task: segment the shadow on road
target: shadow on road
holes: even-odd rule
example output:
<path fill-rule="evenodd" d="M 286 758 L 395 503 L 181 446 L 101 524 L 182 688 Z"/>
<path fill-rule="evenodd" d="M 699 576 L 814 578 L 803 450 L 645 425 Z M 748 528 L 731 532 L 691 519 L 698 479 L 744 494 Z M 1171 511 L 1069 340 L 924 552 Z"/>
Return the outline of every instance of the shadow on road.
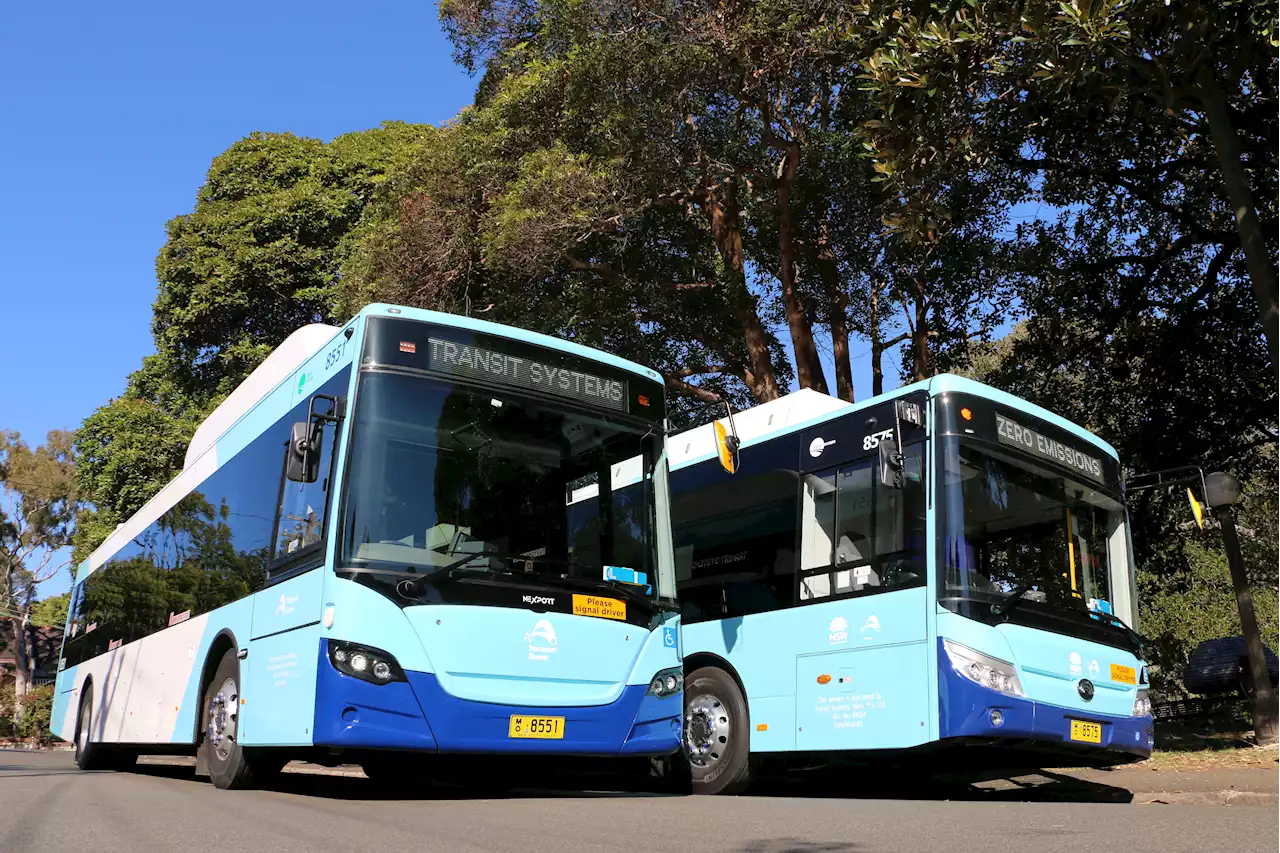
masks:
<path fill-rule="evenodd" d="M 741 848 L 740 853 L 856 853 L 860 849 L 857 845 L 846 842 L 815 842 L 801 839 L 789 838 L 780 839 L 762 839 L 750 842 L 747 846 Z"/>
<path fill-rule="evenodd" d="M 764 776 L 748 792 L 753 795 L 818 798 L 880 799 L 991 802 L 1058 802 L 1131 803 L 1134 798 L 1133 792 L 1121 786 L 1047 770 L 1029 772 L 1025 770 L 1003 772 L 992 770 L 977 774 L 910 772 L 872 767 L 812 768 L 803 773 L 775 773 Z"/>
<path fill-rule="evenodd" d="M 1124 787 L 1050 771 L 987 772 L 980 777 L 884 771 L 865 767 L 820 769 L 799 773 L 766 775 L 750 787 L 748 795 L 770 797 L 926 800 L 930 801 L 1130 803 L 1135 799 L 1133 793 Z M 599 798 L 629 798 L 667 795 L 645 790 L 644 780 L 560 776 L 565 787 L 551 788 L 513 787 L 494 784 L 437 783 L 393 786 L 354 776 L 336 776 L 289 772 L 275 777 L 263 786 L 269 790 L 303 796 L 352 800 L 464 800 L 580 797 Z M 196 781 L 190 766 L 140 764 L 135 772 L 153 776 Z M 759 848 L 759 853 L 779 853 L 793 849 L 814 853 L 845 853 L 853 848 L 810 848 Z M 73 772 L 32 767 L 40 775 Z M 755 848 L 743 853 L 758 853 Z"/>
<path fill-rule="evenodd" d="M 1134 793 L 1122 784 L 1111 784 L 1110 772 L 1097 770 L 1085 773 L 1042 770 L 1034 772 L 989 770 L 980 775 L 886 766 L 868 764 L 851 766 L 761 767 L 748 794 L 756 796 L 822 799 L 889 799 L 930 801 L 1131 803 Z M 533 778 L 527 773 L 505 772 L 498 767 L 472 774 L 466 785 L 451 776 L 449 783 L 389 785 L 357 776 L 341 776 L 291 772 L 272 778 L 264 787 L 270 790 L 309 797 L 380 801 L 397 800 L 464 800 L 580 797 L 599 798 L 628 798 L 671 795 L 657 793 L 645 778 L 568 773 L 552 774 L 559 787 L 519 787 L 497 783 L 505 779 Z M 68 760 L 55 762 L 15 756 L 0 756 L 0 779 L 112 774 L 112 770 L 83 773 Z M 159 763 L 140 763 L 134 772 L 147 776 L 207 784 L 207 779 L 195 777 L 192 764 L 152 758 Z M 795 849 L 810 853 L 845 853 L 837 850 L 810 847 Z M 759 848 L 758 853 L 777 853 L 791 848 Z M 1117 773 L 1116 782 L 1129 780 Z"/>
<path fill-rule="evenodd" d="M 303 796 L 346 800 L 407 801 L 514 799 L 560 797 L 615 798 L 662 795 L 637 792 L 603 790 L 514 788 L 491 785 L 466 785 L 454 783 L 436 783 L 395 786 L 375 782 L 364 777 L 324 775 L 312 773 L 285 772 L 267 780 L 258 787 L 266 790 Z M 208 778 L 196 778 L 193 767 L 181 765 L 140 763 L 132 772 L 144 775 L 191 781 L 209 785 Z"/>

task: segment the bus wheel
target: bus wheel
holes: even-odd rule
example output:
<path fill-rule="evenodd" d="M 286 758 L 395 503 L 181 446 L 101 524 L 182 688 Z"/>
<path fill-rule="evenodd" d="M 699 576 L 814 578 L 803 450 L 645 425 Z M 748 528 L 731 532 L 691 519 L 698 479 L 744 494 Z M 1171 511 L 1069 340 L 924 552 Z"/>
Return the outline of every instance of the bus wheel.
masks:
<path fill-rule="evenodd" d="M 202 705 L 203 739 L 201 749 L 205 751 L 210 777 L 216 787 L 222 789 L 239 789 L 251 787 L 254 782 L 254 770 L 244 748 L 239 742 L 240 697 L 238 660 L 236 649 L 228 649 L 224 654 L 210 683 L 206 689 Z"/>
<path fill-rule="evenodd" d="M 734 679 L 721 669 L 714 667 L 702 667 L 691 673 L 685 680 L 684 752 L 690 766 L 692 792 L 696 794 L 736 793 L 745 789 L 750 781 L 747 701 Z"/>
<path fill-rule="evenodd" d="M 95 770 L 108 769 L 109 765 L 105 748 L 93 740 L 92 730 L 93 718 L 92 685 L 87 685 L 82 692 L 76 727 L 75 748 L 75 761 L 80 770 Z"/>
<path fill-rule="evenodd" d="M 95 741 L 92 734 L 93 720 L 92 684 L 84 688 L 77 718 L 75 741 L 75 760 L 78 767 L 83 770 L 114 770 L 123 771 L 132 769 L 136 764 L 138 755 L 135 751 L 114 748 Z"/>

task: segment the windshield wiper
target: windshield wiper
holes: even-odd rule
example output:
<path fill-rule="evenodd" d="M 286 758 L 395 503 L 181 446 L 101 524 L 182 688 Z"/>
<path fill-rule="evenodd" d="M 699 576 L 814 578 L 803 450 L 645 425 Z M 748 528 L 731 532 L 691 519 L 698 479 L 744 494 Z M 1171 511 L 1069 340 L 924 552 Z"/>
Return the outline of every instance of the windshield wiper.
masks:
<path fill-rule="evenodd" d="M 1142 637 L 1121 619 L 1113 614 L 1102 611 L 1089 610 L 1090 615 L 1097 617 L 1122 630 L 1141 652 L 1144 641 Z"/>
<path fill-rule="evenodd" d="M 468 554 L 462 558 L 441 568 L 440 571 L 447 573 L 451 572 L 462 567 L 476 559 L 483 557 L 493 557 L 507 559 L 506 555 L 498 551 L 479 551 Z"/>
<path fill-rule="evenodd" d="M 1032 589 L 1033 583 L 1024 583 L 1016 585 L 1014 589 L 991 608 L 993 615 L 1007 615 L 1023 600 L 1023 596 Z"/>

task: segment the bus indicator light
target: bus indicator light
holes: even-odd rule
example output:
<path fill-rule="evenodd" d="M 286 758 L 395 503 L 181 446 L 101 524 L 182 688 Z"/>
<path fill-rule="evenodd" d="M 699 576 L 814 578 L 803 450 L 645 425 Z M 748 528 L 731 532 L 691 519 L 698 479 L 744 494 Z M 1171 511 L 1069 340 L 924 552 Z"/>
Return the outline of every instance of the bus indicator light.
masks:
<path fill-rule="evenodd" d="M 960 414 L 963 419 L 967 421 L 971 421 L 973 416 L 972 412 L 968 407 L 960 409 Z"/>
<path fill-rule="evenodd" d="M 411 341 L 399 341 L 399 350 L 404 353 L 415 354 L 416 352 L 416 343 Z"/>
<path fill-rule="evenodd" d="M 768 730 L 768 723 L 758 723 L 755 729 L 759 732 L 763 732 Z"/>
<path fill-rule="evenodd" d="M 822 674 L 817 677 L 817 683 L 821 685 L 825 685 L 831 683 L 832 677 L 828 674 Z"/>
<path fill-rule="evenodd" d="M 648 395 L 637 395 L 637 401 L 640 406 L 646 407 L 650 406 L 650 401 Z"/>

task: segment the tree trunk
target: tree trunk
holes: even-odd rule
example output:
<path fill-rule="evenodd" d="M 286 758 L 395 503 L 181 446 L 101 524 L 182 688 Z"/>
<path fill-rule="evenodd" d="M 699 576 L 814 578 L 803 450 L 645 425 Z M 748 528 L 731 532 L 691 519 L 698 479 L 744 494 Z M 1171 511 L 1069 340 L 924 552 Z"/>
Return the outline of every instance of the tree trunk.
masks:
<path fill-rule="evenodd" d="M 1278 323 L 1278 288 L 1273 256 L 1269 252 L 1260 225 L 1242 158 L 1239 139 L 1231 123 L 1224 96 L 1214 77 L 1213 68 L 1206 64 L 1198 75 L 1202 103 L 1217 153 L 1228 200 L 1236 219 L 1238 232 L 1251 282 L 1274 367 L 1278 364 L 1277 347 Z"/>
<path fill-rule="evenodd" d="M 23 700 L 30 688 L 29 678 L 31 657 L 28 650 L 29 634 L 27 627 L 29 607 L 23 607 L 22 617 L 9 619 L 12 634 L 15 664 L 14 675 L 14 698 L 13 721 L 17 724 L 22 716 Z"/>
<path fill-rule="evenodd" d="M 913 381 L 924 381 L 932 376 L 931 356 L 928 343 L 927 301 L 925 297 L 925 287 L 923 279 L 916 277 L 914 281 L 914 321 L 911 328 L 913 355 Z"/>
<path fill-rule="evenodd" d="M 829 393 L 822 369 L 810 321 L 797 286 L 797 262 L 790 201 L 791 189 L 798 171 L 800 148 L 798 142 L 787 143 L 780 176 L 777 182 L 778 227 L 782 296 L 792 343 L 799 387 Z"/>
<path fill-rule="evenodd" d="M 879 308 L 880 287 L 876 283 L 872 282 L 870 290 L 869 319 L 868 328 L 871 347 L 872 377 L 872 396 L 878 396 L 883 394 L 883 381 L 882 358 L 885 347 L 881 330 Z"/>
<path fill-rule="evenodd" d="M 710 190 L 705 197 L 705 210 L 718 251 L 731 278 L 729 298 L 734 315 L 742 330 L 748 354 L 750 373 L 754 380 L 750 385 L 750 389 L 757 402 L 767 402 L 781 397 L 768 346 L 768 337 L 759 318 L 757 301 L 746 286 L 745 263 L 740 218 L 734 183 L 725 184 L 722 201 L 719 190 Z"/>
<path fill-rule="evenodd" d="M 838 398 L 854 403 L 855 397 L 849 349 L 849 334 L 847 313 L 848 305 L 847 293 L 841 285 L 837 260 L 829 242 L 829 230 L 824 222 L 819 239 L 818 266 L 827 298 L 833 349 L 833 358 Z"/>

